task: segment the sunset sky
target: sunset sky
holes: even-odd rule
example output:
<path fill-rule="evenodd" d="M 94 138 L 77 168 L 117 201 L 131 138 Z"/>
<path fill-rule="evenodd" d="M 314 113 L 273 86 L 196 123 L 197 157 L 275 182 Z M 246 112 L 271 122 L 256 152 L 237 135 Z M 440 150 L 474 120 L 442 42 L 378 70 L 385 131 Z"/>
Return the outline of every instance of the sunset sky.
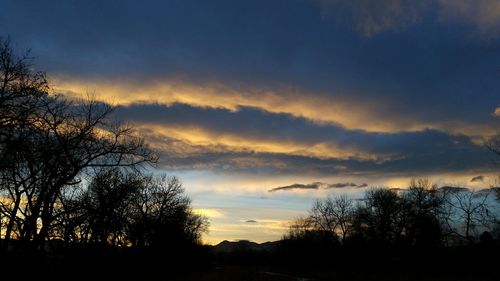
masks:
<path fill-rule="evenodd" d="M 357 196 L 370 187 L 405 187 L 412 177 L 426 177 L 441 185 L 461 185 L 477 188 L 488 187 L 498 173 L 493 154 L 483 147 L 483 140 L 500 130 L 500 0 L 315 0 L 191 1 L 42 1 L 0 0 L 0 36 L 10 36 L 16 50 L 32 49 L 37 69 L 46 71 L 55 92 L 71 97 L 80 97 L 90 93 L 100 100 L 117 106 L 113 118 L 135 124 L 150 145 L 160 152 L 161 160 L 155 172 L 178 176 L 182 180 L 196 210 L 211 219 L 210 233 L 204 237 L 206 243 L 217 243 L 223 240 L 247 239 L 259 242 L 280 239 L 289 221 L 307 212 L 315 198 L 344 193 Z"/>

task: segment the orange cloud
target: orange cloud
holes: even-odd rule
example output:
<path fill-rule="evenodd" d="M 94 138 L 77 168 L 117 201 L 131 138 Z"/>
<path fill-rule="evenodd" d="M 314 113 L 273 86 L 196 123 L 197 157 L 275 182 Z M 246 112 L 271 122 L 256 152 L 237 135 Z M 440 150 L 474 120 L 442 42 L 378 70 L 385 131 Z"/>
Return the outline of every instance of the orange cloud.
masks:
<path fill-rule="evenodd" d="M 216 132 L 198 127 L 180 127 L 167 125 L 158 125 L 139 123 L 138 126 L 147 130 L 148 134 L 154 134 L 155 138 L 149 138 L 151 145 L 156 148 L 180 154 L 195 154 L 201 152 L 222 152 L 226 151 L 241 152 L 273 153 L 300 156 L 312 157 L 320 159 L 347 159 L 368 160 L 380 162 L 390 160 L 393 155 L 388 155 L 369 153 L 360 148 L 352 147 L 338 147 L 334 141 L 329 142 L 309 143 L 302 143 L 297 140 L 289 140 L 275 139 L 261 135 L 253 137 L 239 135 L 228 132 Z M 165 138 L 179 140 L 175 141 L 164 142 Z"/>
<path fill-rule="evenodd" d="M 350 99 L 346 93 L 335 96 L 288 87 L 275 90 L 252 88 L 236 88 L 223 85 L 219 83 L 210 83 L 203 85 L 192 84 L 179 81 L 165 81 L 145 84 L 122 81 L 84 81 L 76 80 L 65 77 L 60 77 L 53 80 L 54 91 L 73 97 L 80 97 L 82 93 L 94 92 L 99 100 L 117 105 L 130 105 L 136 103 L 156 103 L 164 105 L 170 105 L 174 103 L 183 103 L 198 107 L 222 108 L 237 112 L 241 106 L 258 108 L 271 113 L 285 113 L 293 116 L 306 118 L 320 124 L 336 124 L 351 130 L 361 130 L 369 132 L 384 132 L 419 131 L 427 128 L 436 129 L 471 135 L 491 135 L 495 130 L 488 125 L 470 124 L 458 121 L 433 121 L 421 122 L 410 116 L 398 115 L 396 119 L 392 114 L 385 101 L 377 99 Z"/>
<path fill-rule="evenodd" d="M 196 208 L 192 211 L 196 214 L 205 216 L 209 218 L 209 219 L 218 218 L 222 218 L 226 216 L 218 209 L 208 208 Z"/>

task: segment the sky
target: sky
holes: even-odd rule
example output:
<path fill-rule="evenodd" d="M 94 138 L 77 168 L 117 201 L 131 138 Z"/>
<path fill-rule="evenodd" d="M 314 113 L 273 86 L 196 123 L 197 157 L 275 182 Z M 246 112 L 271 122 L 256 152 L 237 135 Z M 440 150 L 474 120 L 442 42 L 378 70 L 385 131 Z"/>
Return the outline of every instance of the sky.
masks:
<path fill-rule="evenodd" d="M 357 197 L 370 187 L 404 188 L 412 178 L 426 177 L 440 185 L 458 185 L 476 188 L 488 187 L 499 173 L 494 154 L 484 148 L 483 141 L 500 130 L 500 2 L 495 0 L 269 0 L 239 1 L 231 0 L 57 1 L 0 0 L 0 37 L 10 36 L 17 50 L 31 49 L 38 69 L 46 71 L 54 92 L 71 98 L 89 95 L 117 107 L 112 118 L 132 123 L 161 157 L 155 172 L 177 176 L 181 179 L 196 211 L 210 217 L 210 232 L 203 237 L 206 243 L 244 239 L 260 242 L 280 239 L 291 220 L 306 213 L 316 198 L 346 194 Z"/>

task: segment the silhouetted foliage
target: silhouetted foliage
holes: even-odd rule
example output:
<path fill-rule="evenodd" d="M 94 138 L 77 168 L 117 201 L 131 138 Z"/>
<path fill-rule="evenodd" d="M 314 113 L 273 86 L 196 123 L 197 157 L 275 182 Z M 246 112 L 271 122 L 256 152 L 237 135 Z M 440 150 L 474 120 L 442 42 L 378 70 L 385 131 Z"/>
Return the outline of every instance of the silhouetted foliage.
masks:
<path fill-rule="evenodd" d="M 284 240 L 307 240 L 312 238 L 311 233 L 322 234 L 327 234 L 334 239 L 341 236 L 345 247 L 358 247 L 379 246 L 404 249 L 410 247 L 415 247 L 421 249 L 442 247 L 446 244 L 460 243 L 464 241 L 471 243 L 479 238 L 479 233 L 486 230 L 490 231 L 494 227 L 495 217 L 487 201 L 489 191 L 475 191 L 464 188 L 438 188 L 425 179 L 412 180 L 408 188 L 399 191 L 383 188 L 369 189 L 355 206 L 352 200 L 344 196 L 333 198 L 319 199 L 315 201 L 307 217 L 298 219 L 291 224 L 289 232 L 284 236 Z"/>
<path fill-rule="evenodd" d="M 463 190 L 465 191 L 458 191 L 448 192 L 445 197 L 447 207 L 448 207 L 446 219 L 447 228 L 454 236 L 470 243 L 474 242 L 475 237 L 478 235 L 477 231 L 486 230 L 490 230 L 490 223 L 495 220 L 493 212 L 490 210 L 488 202 L 489 191 Z"/>
<path fill-rule="evenodd" d="M 117 169 L 110 169 L 98 173 L 92 180 L 83 194 L 81 200 L 81 205 L 85 226 L 81 228 L 81 235 L 85 237 L 85 241 L 90 242 L 117 245 L 126 245 L 127 229 L 129 218 L 130 206 L 132 206 L 135 195 L 143 183 L 141 176 L 137 174 L 125 174 Z"/>
<path fill-rule="evenodd" d="M 377 242 L 383 243 L 388 242 L 396 242 L 400 240 L 404 229 L 405 217 L 403 212 L 404 208 L 403 200 L 398 195 L 395 191 L 387 189 L 381 188 L 367 191 L 364 199 L 363 204 L 359 205 L 355 212 L 353 224 L 356 232 L 363 233 L 367 239 Z"/>
<path fill-rule="evenodd" d="M 110 118 L 113 108 L 106 104 L 89 99 L 71 101 L 52 93 L 43 72 L 33 72 L 29 55 L 17 56 L 10 46 L 9 40 L 0 40 L 0 197 L 1 224 L 3 236 L 3 249 L 7 250 L 11 245 L 10 241 L 14 239 L 23 243 L 15 243 L 14 250 L 44 249 L 45 241 L 55 237 L 76 242 L 76 238 L 97 242 L 122 241 L 125 234 L 123 226 L 127 223 L 123 212 L 129 209 L 133 189 L 137 189 L 142 176 L 131 174 L 124 178 L 117 171 L 112 169 L 96 177 L 84 192 L 77 187 L 83 178 L 97 170 L 115 167 L 138 172 L 143 163 L 155 163 L 158 158 L 131 126 L 112 122 Z"/>
<path fill-rule="evenodd" d="M 150 177 L 144 178 L 143 183 L 134 195 L 133 204 L 130 209 L 131 213 L 129 231 L 130 239 L 133 245 L 140 246 L 153 246 L 157 248 L 164 248 L 173 244 L 186 243 L 196 243 L 200 242 L 201 234 L 208 230 L 208 222 L 206 218 L 200 215 L 194 214 L 190 206 L 190 199 L 184 195 L 184 190 L 179 180 L 174 177 L 160 176 L 162 177 Z"/>
<path fill-rule="evenodd" d="M 352 199 L 344 195 L 333 198 L 329 197 L 324 200 L 316 200 L 308 218 L 314 229 L 334 235 L 339 235 L 343 242 L 348 235 L 349 235 L 352 229 L 352 218 L 354 205 Z"/>
<path fill-rule="evenodd" d="M 184 247 L 199 243 L 202 233 L 208 231 L 208 221 L 206 217 L 193 213 L 190 206 L 190 200 L 185 194 L 180 181 L 174 177 L 144 175 L 137 172 L 128 172 L 121 169 L 114 168 L 102 170 L 96 173 L 86 188 L 62 196 L 61 206 L 58 210 L 61 214 L 58 225 L 55 229 L 55 233 L 61 233 L 65 240 L 75 243 L 89 243 L 119 246 L 131 246 L 137 248 L 146 248 L 163 249 L 167 247 Z"/>
<path fill-rule="evenodd" d="M 407 191 L 401 195 L 403 202 L 405 220 L 405 238 L 410 245 L 422 247 L 434 247 L 442 244 L 443 235 L 442 222 L 446 215 L 444 211 L 444 206 L 445 202 L 443 194 L 439 192 L 437 186 L 432 184 L 426 179 L 420 179 L 416 180 L 412 180 Z"/>

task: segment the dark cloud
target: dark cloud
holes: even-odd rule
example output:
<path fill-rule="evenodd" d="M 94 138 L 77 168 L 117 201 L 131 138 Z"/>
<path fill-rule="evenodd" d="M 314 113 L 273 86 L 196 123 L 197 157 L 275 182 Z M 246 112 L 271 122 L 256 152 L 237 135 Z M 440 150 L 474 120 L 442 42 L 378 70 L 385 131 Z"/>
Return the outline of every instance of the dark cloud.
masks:
<path fill-rule="evenodd" d="M 315 183 L 307 184 L 294 184 L 286 186 L 282 186 L 270 189 L 269 192 L 273 192 L 281 190 L 286 190 L 307 189 L 321 189 L 340 188 L 357 187 L 357 188 L 361 187 L 365 187 L 368 185 L 366 184 L 362 184 L 358 185 L 354 183 L 339 183 L 329 184 L 321 182 L 313 182 Z"/>
<path fill-rule="evenodd" d="M 257 221 L 255 220 L 248 220 L 244 222 L 248 223 L 257 223 Z"/>
<path fill-rule="evenodd" d="M 484 176 L 480 175 L 478 176 L 476 176 L 471 179 L 470 182 L 483 182 L 484 180 Z"/>
<path fill-rule="evenodd" d="M 319 189 L 322 184 L 323 183 L 313 183 L 311 184 L 294 184 L 286 186 L 282 186 L 270 189 L 269 192 L 273 192 L 283 190 L 287 190 L 306 189 Z"/>
<path fill-rule="evenodd" d="M 310 146 L 317 144 L 334 143 L 341 149 L 351 149 L 361 154 L 385 155 L 389 158 L 371 159 L 359 158 L 354 156 L 349 158 L 321 158 L 305 155 L 292 155 L 285 153 L 259 152 L 248 148 L 227 146 L 220 144 L 215 146 L 190 143 L 186 140 L 177 139 L 171 136 L 164 136 L 153 130 L 144 130 L 143 133 L 150 141 L 164 145 L 162 164 L 170 168 L 191 168 L 202 167 L 225 170 L 242 171 L 276 172 L 332 174 L 348 174 L 358 172 L 397 173 L 408 176 L 429 173 L 471 171 L 477 169 L 488 171 L 494 169 L 488 165 L 494 155 L 464 135 L 453 135 L 434 130 L 387 134 L 362 132 L 331 125 L 319 125 L 302 118 L 298 118 L 285 114 L 273 114 L 252 108 L 243 108 L 237 112 L 221 109 L 199 108 L 181 104 L 175 104 L 171 106 L 147 105 L 137 105 L 117 108 L 115 117 L 121 120 L 139 122 L 143 124 L 151 124 L 173 126 L 179 130 L 192 126 L 213 132 L 216 136 L 230 134 L 246 139 L 250 142 L 259 141 L 273 141 L 285 145 L 284 140 L 295 142 Z"/>
<path fill-rule="evenodd" d="M 181 126 L 195 126 L 219 133 L 232 133 L 238 136 L 264 138 L 279 140 L 294 140 L 311 144 L 319 142 L 331 141 L 337 144 L 342 148 L 363 148 L 364 152 L 386 154 L 405 154 L 406 158 L 409 154 L 422 155 L 427 153 L 432 154 L 438 153 L 442 154 L 450 150 L 456 152 L 461 151 L 465 152 L 469 151 L 480 154 L 483 149 L 473 144 L 470 138 L 462 135 L 454 136 L 435 130 L 427 130 L 419 132 L 389 133 L 370 133 L 354 130 L 350 130 L 336 125 L 320 125 L 312 123 L 306 119 L 294 117 L 288 114 L 275 114 L 252 108 L 242 108 L 238 112 L 221 109 L 198 108 L 184 104 L 175 104 L 171 106 L 166 106 L 146 104 L 138 104 L 126 107 L 121 107 L 116 110 L 116 117 L 123 120 L 157 124 L 161 124 Z"/>
<path fill-rule="evenodd" d="M 353 0 L 346 1 L 344 0 L 319 0 L 324 10 L 325 15 L 343 19 L 344 22 L 352 24 L 355 30 L 366 36 L 371 37 L 385 31 L 398 31 L 412 24 L 418 23 L 424 11 L 429 8 L 433 0 L 422 0 L 418 1 L 408 0 L 381 0 L 377 1 Z"/>
<path fill-rule="evenodd" d="M 326 187 L 329 188 L 337 188 L 354 187 L 361 188 L 369 186 L 366 183 L 360 184 L 359 185 L 351 182 L 349 183 L 338 183 L 330 184 Z"/>
<path fill-rule="evenodd" d="M 329 183 L 328 188 L 336 188 L 353 187 L 357 187 L 357 185 L 353 183 L 336 183 L 334 184 L 330 184 Z"/>
<path fill-rule="evenodd" d="M 499 194 L 500 196 L 500 188 L 498 187 L 489 187 L 491 188 L 486 188 L 477 190 L 476 193 L 480 195 L 490 195 L 492 194 L 497 196 L 497 198 Z"/>

